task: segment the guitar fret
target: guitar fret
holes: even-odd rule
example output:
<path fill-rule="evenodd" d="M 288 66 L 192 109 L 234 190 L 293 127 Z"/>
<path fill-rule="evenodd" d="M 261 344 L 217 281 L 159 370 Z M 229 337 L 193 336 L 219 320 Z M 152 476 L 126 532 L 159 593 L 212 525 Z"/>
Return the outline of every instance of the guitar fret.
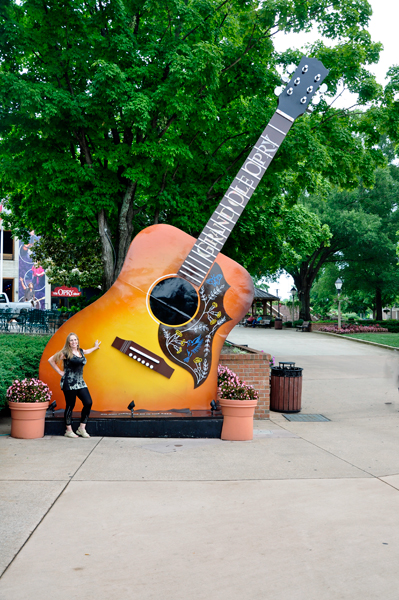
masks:
<path fill-rule="evenodd" d="M 231 186 L 231 188 L 230 189 L 235 192 L 241 196 L 242 196 L 247 199 L 248 202 L 250 198 L 250 196 L 247 196 L 247 195 L 244 191 L 239 188 Z"/>
<path fill-rule="evenodd" d="M 212 221 L 220 227 L 222 227 L 224 231 L 228 231 L 222 224 L 217 221 L 212 217 L 209 219 Z M 224 238 L 225 236 L 227 240 L 227 238 L 225 235 Z M 206 226 L 208 226 L 207 224 Z"/>
<path fill-rule="evenodd" d="M 208 224 L 204 227 L 208 227 L 212 231 L 225 238 L 226 239 L 228 238 L 220 232 L 216 232 L 215 229 L 214 229 Z"/>
<path fill-rule="evenodd" d="M 236 212 L 236 211 L 229 206 L 225 204 L 222 204 L 223 200 L 222 201 L 220 204 L 222 206 L 228 209 L 232 212 L 239 217 L 241 216 L 241 213 Z"/>
<path fill-rule="evenodd" d="M 260 167 L 260 168 L 265 170 L 265 168 L 263 164 L 259 161 L 256 159 L 252 157 L 251 157 L 247 160 L 250 160 L 256 165 Z M 263 172 L 261 176 L 259 179 L 260 180 L 262 178 L 263 174 Z"/>
<path fill-rule="evenodd" d="M 279 147 L 281 145 L 275 142 L 271 139 L 270 138 L 268 134 L 264 134 L 263 132 L 260 137 L 268 143 L 272 144 L 276 149 L 276 152 Z M 277 129 L 269 123 L 268 126 L 272 127 L 281 133 L 282 133 L 281 131 Z"/>
<path fill-rule="evenodd" d="M 197 283 L 195 284 L 201 284 L 202 282 L 202 280 L 199 280 L 192 275 L 184 272 L 181 267 L 180 271 L 179 269 L 179 274 L 182 274 L 185 278 L 190 279 L 195 282 Z"/>
<path fill-rule="evenodd" d="M 288 120 L 293 123 L 294 121 L 294 119 L 289 115 L 288 115 L 284 112 L 279 109 L 277 109 L 276 112 Z"/>
<path fill-rule="evenodd" d="M 287 134 L 283 134 L 285 133 L 279 129 L 271 124 L 269 122 L 269 127 L 273 128 L 275 130 L 281 134 L 285 136 Z"/>
<path fill-rule="evenodd" d="M 202 262 L 195 258 L 191 255 L 193 253 L 190 253 L 186 260 L 189 258 L 192 260 L 193 260 L 197 262 L 203 266 L 205 268 L 207 268 Z M 206 273 L 208 272 L 207 270 Z M 209 268 L 208 269 L 209 271 Z"/>
<path fill-rule="evenodd" d="M 201 269 L 195 265 L 191 264 L 186 258 L 185 265 L 187 264 L 192 266 L 193 267 L 198 271 L 200 271 L 205 274 L 207 274 L 208 271 L 203 271 L 205 270 Z M 196 271 L 192 271 L 195 272 L 196 272 Z"/>
<path fill-rule="evenodd" d="M 273 159 L 273 156 L 269 154 L 268 153 L 267 151 L 263 150 L 260 148 L 256 146 L 255 145 L 254 149 L 263 154 L 268 158 L 271 160 Z M 275 149 L 271 150 L 268 151 L 270 152 L 274 152 L 277 150 Z"/>
<path fill-rule="evenodd" d="M 211 260 L 205 257 L 204 257 L 200 254 L 196 250 L 192 249 L 192 252 L 196 253 L 199 256 L 204 260 L 205 260 L 211 264 L 213 264 L 214 261 Z"/>
<path fill-rule="evenodd" d="M 251 175 L 251 177 L 253 177 L 258 180 L 258 182 L 262 179 L 263 173 L 262 173 L 261 177 L 259 177 L 255 174 L 250 172 L 250 171 L 245 170 L 244 166 L 243 169 L 243 170 Z M 256 166 L 260 166 L 258 163 L 254 162 L 252 158 L 250 157 L 248 157 L 247 162 L 246 164 L 251 161 Z"/>
<path fill-rule="evenodd" d="M 187 260 L 186 260 L 184 264 L 184 268 L 187 269 L 196 275 L 198 275 L 198 273 L 193 269 L 186 265 L 189 264 Z"/>
<path fill-rule="evenodd" d="M 248 183 L 245 183 L 245 185 L 247 185 L 249 187 L 253 190 L 257 189 L 256 188 L 256 185 L 255 187 Z M 242 183 L 243 183 L 245 182 L 241 179 L 238 179 L 238 177 L 236 178 L 237 180 L 238 181 Z"/>
<path fill-rule="evenodd" d="M 204 234 L 202 232 L 200 236 L 198 239 L 200 242 L 204 242 L 205 243 L 209 246 L 213 248 L 218 252 L 220 251 L 220 247 L 219 250 L 215 244 L 221 244 L 221 248 L 223 245 L 222 243 L 215 240 L 208 241 L 210 240 L 206 238 L 208 237 L 202 238 L 200 237 Z"/>
<path fill-rule="evenodd" d="M 235 222 L 230 219 L 227 217 L 223 215 L 216 211 L 215 212 L 214 214 L 216 214 L 220 216 L 230 222 L 234 225 L 235 225 Z"/>

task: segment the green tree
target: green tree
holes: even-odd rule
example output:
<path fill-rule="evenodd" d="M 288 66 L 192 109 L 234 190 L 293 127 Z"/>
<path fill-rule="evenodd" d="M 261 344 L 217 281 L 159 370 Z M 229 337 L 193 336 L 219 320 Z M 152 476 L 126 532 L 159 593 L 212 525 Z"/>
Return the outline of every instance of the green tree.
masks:
<path fill-rule="evenodd" d="M 315 293 L 320 296 L 324 286 L 333 291 L 332 283 L 338 275 L 338 267 L 340 276 L 345 281 L 343 293 L 356 296 L 355 304 L 362 305 L 364 310 L 366 304 L 375 310 L 378 318 L 382 319 L 382 304 L 394 299 L 399 291 L 399 273 L 396 256 L 397 231 L 399 226 L 399 215 L 397 207 L 399 189 L 398 184 L 398 168 L 392 165 L 383 169 L 377 169 L 375 175 L 375 185 L 371 189 L 361 184 L 354 191 L 332 191 L 325 200 L 316 195 L 303 198 L 303 202 L 318 215 L 321 222 L 329 227 L 331 239 L 329 244 L 321 244 L 311 254 L 303 255 L 299 261 L 294 264 L 286 264 L 286 269 L 293 277 L 301 299 L 301 318 L 310 319 L 310 293 L 312 286 L 322 269 L 326 270 L 324 283 Z M 331 263 L 337 266 L 335 270 L 326 268 Z"/>
<path fill-rule="evenodd" d="M 276 53 L 273 46 L 274 35 L 316 27 L 331 43 L 317 43 L 310 51 L 330 68 L 329 88 L 332 95 L 342 79 L 363 104 L 377 97 L 381 91 L 364 66 L 377 61 L 381 45 L 373 43 L 366 29 L 371 12 L 367 0 L 267 0 L 260 5 L 257 0 L 172 0 L 166 3 L 155 0 L 5 0 L 0 6 L 0 191 L 11 209 L 10 225 L 20 237 L 30 228 L 43 235 L 90 240 L 101 237 L 105 289 L 111 285 L 120 270 L 134 232 L 152 223 L 167 222 L 197 236 L 243 160 L 276 108 L 273 89 L 279 82 L 278 68 L 300 59 L 301 52 Z M 304 188 L 313 191 L 326 179 L 341 185 L 354 185 L 359 172 L 370 179 L 374 166 L 373 151 L 366 151 L 375 141 L 374 129 L 369 126 L 362 141 L 357 135 L 357 121 L 321 102 L 316 113 L 297 122 L 254 197 L 250 207 L 225 250 L 234 257 L 252 251 L 245 234 L 262 243 L 248 263 L 257 264 L 283 244 L 271 222 L 281 216 L 278 199 L 293 203 Z"/>
<path fill-rule="evenodd" d="M 39 241 L 35 243 L 32 249 L 32 257 L 34 261 L 39 263 L 45 270 L 50 283 L 69 286 L 94 287 L 101 287 L 103 276 L 103 264 L 101 260 L 101 245 L 99 239 L 91 240 L 88 244 L 86 240 L 74 239 L 73 243 L 69 242 L 64 235 L 60 235 L 60 237 L 54 238 L 46 236 L 41 237 Z"/>
<path fill-rule="evenodd" d="M 399 293 L 399 267 L 396 253 L 399 224 L 399 167 L 391 165 L 385 169 L 379 169 L 376 173 L 376 183 L 372 189 L 368 189 L 363 186 L 359 186 L 357 201 L 364 211 L 376 218 L 375 225 L 366 237 L 357 236 L 352 245 L 344 249 L 342 256 L 342 276 L 345 282 L 345 291 L 355 293 L 360 292 L 364 301 L 368 298 L 368 305 L 374 312 L 377 320 L 382 320 L 382 307 L 393 302 Z"/>

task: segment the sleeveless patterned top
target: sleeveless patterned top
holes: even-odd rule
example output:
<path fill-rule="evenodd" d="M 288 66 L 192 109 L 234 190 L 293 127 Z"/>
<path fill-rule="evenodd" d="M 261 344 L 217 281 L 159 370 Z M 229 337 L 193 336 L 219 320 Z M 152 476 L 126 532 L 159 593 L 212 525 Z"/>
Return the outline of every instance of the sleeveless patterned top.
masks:
<path fill-rule="evenodd" d="M 81 389 L 87 387 L 87 386 L 83 379 L 83 368 L 87 361 L 87 360 L 83 353 L 82 349 L 78 348 L 81 355 L 80 357 L 73 355 L 72 359 L 64 359 L 64 374 L 61 379 L 61 389 L 64 391 Z"/>

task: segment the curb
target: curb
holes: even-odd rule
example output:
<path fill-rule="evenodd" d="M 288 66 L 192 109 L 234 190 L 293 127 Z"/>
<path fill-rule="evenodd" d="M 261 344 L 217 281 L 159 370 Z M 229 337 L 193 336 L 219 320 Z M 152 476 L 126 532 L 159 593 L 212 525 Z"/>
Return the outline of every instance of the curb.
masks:
<path fill-rule="evenodd" d="M 314 331 L 310 333 L 312 333 L 319 334 L 336 337 L 359 343 L 363 343 L 363 344 L 375 346 L 393 351 L 399 351 L 399 347 L 395 347 L 365 340 L 354 338 L 347 337 L 343 334 L 338 334 L 327 332 L 318 331 Z"/>

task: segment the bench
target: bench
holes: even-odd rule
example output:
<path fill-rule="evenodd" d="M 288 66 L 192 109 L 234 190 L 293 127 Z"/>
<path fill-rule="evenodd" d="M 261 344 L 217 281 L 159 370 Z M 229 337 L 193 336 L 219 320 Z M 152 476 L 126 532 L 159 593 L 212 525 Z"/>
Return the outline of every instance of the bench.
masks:
<path fill-rule="evenodd" d="M 263 319 L 259 322 L 258 322 L 257 326 L 264 327 L 264 328 L 271 327 L 271 320 L 269 319 Z"/>
<path fill-rule="evenodd" d="M 297 331 L 309 331 L 310 322 L 309 321 L 305 321 L 301 324 L 303 325 L 297 325 L 296 330 Z"/>

